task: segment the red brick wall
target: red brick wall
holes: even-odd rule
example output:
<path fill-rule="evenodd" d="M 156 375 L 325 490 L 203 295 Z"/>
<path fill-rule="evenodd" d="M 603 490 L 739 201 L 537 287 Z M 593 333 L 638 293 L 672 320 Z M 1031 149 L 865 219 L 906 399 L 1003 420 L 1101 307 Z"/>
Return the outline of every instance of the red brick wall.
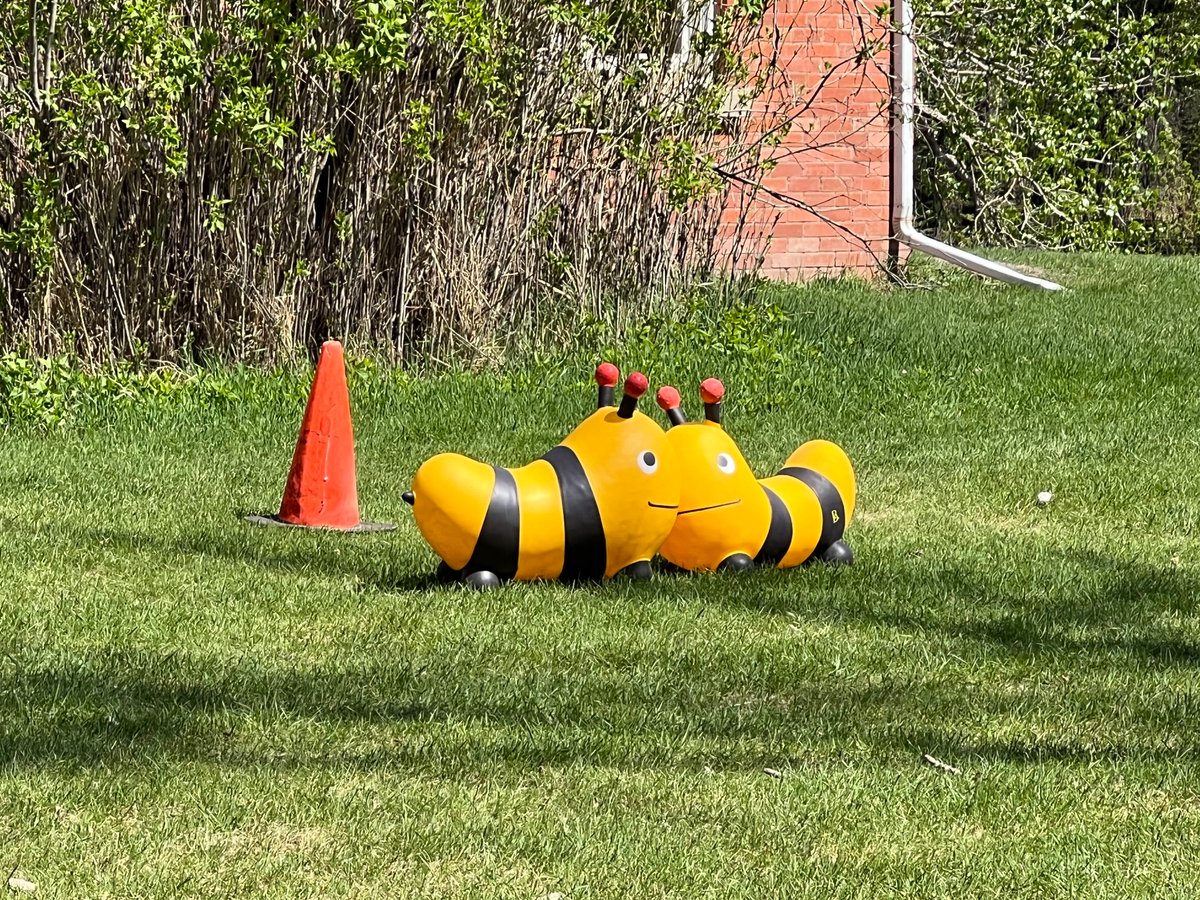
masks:
<path fill-rule="evenodd" d="M 763 158 L 774 161 L 774 169 L 756 175 L 743 165 L 740 172 L 758 185 L 732 184 L 723 215 L 730 243 L 725 246 L 727 264 L 737 272 L 759 267 L 766 277 L 791 280 L 850 270 L 866 274 L 878 272 L 886 260 L 890 226 L 889 99 L 888 80 L 890 69 L 886 24 L 877 18 L 868 4 L 845 0 L 774 0 L 749 55 L 750 69 L 767 77 L 768 89 L 739 112 L 743 145 L 788 120 L 792 125 L 778 146 L 762 147 Z M 735 230 L 742 233 L 740 244 L 731 241 Z M 867 42 L 873 42 L 868 53 L 857 59 Z"/>

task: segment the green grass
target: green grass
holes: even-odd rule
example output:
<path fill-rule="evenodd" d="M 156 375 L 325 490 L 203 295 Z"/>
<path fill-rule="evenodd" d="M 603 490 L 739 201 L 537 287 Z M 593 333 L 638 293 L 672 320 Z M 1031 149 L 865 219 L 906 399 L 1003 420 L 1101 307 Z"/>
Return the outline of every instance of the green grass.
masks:
<path fill-rule="evenodd" d="M 399 496 L 422 459 L 446 448 L 513 465 L 541 454 L 591 409 L 589 353 L 495 376 L 405 379 L 367 372 L 353 382 L 361 499 L 365 516 L 398 523 L 392 535 L 348 536 L 251 528 L 238 515 L 276 508 L 304 400 L 296 384 L 230 374 L 233 402 L 180 398 L 96 408 L 49 432 L 19 425 L 0 432 L 0 868 L 37 882 L 40 897 L 767 897 L 1191 897 L 1200 860 L 1200 553 L 1200 323 L 1195 304 L 1200 261 L 1103 256 L 1018 256 L 1073 288 L 1057 296 L 956 279 L 936 291 L 896 291 L 839 282 L 777 292 L 787 320 L 707 346 L 703 330 L 660 325 L 616 351 L 624 370 L 645 360 L 655 385 L 671 379 L 691 398 L 702 374 L 727 380 L 726 425 L 763 475 L 806 438 L 824 436 L 844 445 L 859 469 L 861 508 L 847 535 L 858 555 L 852 569 L 661 577 L 649 585 L 517 585 L 484 595 L 430 584 L 434 563 Z M 923 752 L 960 769 L 956 776 L 923 764 Z M 1048 487 L 1056 499 L 1042 510 L 1033 498 Z M 737 324 L 711 313 L 724 339 Z"/>

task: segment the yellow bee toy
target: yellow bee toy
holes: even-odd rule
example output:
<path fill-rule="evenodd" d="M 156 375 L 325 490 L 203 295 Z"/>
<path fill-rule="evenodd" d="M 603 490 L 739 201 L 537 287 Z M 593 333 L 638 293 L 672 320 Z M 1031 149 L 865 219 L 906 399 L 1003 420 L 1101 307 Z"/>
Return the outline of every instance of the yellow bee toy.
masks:
<path fill-rule="evenodd" d="M 671 563 L 686 570 L 746 570 L 758 564 L 792 568 L 814 558 L 831 563 L 850 563 L 854 557 L 842 537 L 852 517 L 856 498 L 855 474 L 847 456 L 836 444 L 818 439 L 804 444 L 789 457 L 777 475 L 757 481 L 736 444 L 722 427 L 720 405 L 726 389 L 715 377 L 701 383 L 706 421 L 688 424 L 682 410 L 679 392 L 671 386 L 660 389 L 657 399 L 672 424 L 666 435 L 674 447 L 681 474 L 680 508 L 674 526 L 659 552 Z"/>
<path fill-rule="evenodd" d="M 638 400 L 649 386 L 645 376 L 636 372 L 627 377 L 620 406 L 614 409 L 614 390 L 620 376 L 616 367 L 606 362 L 597 368 L 598 409 L 541 459 L 512 470 L 482 463 L 458 454 L 440 454 L 422 463 L 404 500 L 412 505 L 418 529 L 442 560 L 438 576 L 444 580 L 461 580 L 479 589 L 495 587 L 505 580 L 559 579 L 566 581 L 597 580 L 623 574 L 639 579 L 651 577 L 649 562 L 671 530 L 679 503 L 680 480 L 673 447 L 657 422 L 636 410 Z"/>

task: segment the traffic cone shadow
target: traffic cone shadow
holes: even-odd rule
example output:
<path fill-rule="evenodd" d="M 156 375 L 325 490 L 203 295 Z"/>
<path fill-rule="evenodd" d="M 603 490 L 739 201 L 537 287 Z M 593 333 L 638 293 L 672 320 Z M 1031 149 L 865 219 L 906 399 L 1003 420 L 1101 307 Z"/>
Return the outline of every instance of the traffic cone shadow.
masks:
<path fill-rule="evenodd" d="M 279 512 L 274 516 L 248 516 L 247 521 L 258 524 L 364 532 L 386 531 L 395 528 L 392 524 L 362 522 L 358 506 L 354 444 L 343 348 L 337 341 L 326 341 L 322 347 Z"/>

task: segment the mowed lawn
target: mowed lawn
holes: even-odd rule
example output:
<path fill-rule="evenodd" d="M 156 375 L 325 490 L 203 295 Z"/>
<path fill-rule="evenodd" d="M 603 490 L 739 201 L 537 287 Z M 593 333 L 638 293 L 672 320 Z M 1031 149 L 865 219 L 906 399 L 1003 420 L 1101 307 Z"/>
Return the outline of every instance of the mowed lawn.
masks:
<path fill-rule="evenodd" d="M 229 401 L 178 399 L 88 412 L 49 432 L 18 424 L 0 432 L 0 871 L 37 883 L 37 897 L 246 897 L 699 898 L 720 897 L 1194 897 L 1200 880 L 1200 357 L 1200 261 L 1106 256 L 1010 256 L 1071 286 L 1064 294 L 1033 293 L 939 273 L 949 287 L 906 291 L 835 282 L 775 293 L 786 319 L 765 317 L 761 335 L 738 318 L 692 311 L 689 328 L 659 323 L 614 353 L 623 371 L 644 364 L 654 386 L 675 382 L 695 416 L 697 379 L 714 374 L 727 381 L 726 426 L 764 476 L 806 438 L 825 437 L 844 445 L 858 467 L 861 506 L 846 535 L 858 555 L 853 568 L 700 576 L 659 575 L 650 585 L 516 585 L 485 594 L 432 584 L 435 563 L 400 496 L 422 459 L 448 448 L 513 466 L 540 456 L 592 409 L 594 351 L 507 367 L 500 376 L 405 378 L 365 370 L 352 378 L 363 515 L 398 524 L 390 535 L 345 535 L 253 528 L 240 515 L 277 509 L 304 401 L 305 385 L 231 373 Z"/>

